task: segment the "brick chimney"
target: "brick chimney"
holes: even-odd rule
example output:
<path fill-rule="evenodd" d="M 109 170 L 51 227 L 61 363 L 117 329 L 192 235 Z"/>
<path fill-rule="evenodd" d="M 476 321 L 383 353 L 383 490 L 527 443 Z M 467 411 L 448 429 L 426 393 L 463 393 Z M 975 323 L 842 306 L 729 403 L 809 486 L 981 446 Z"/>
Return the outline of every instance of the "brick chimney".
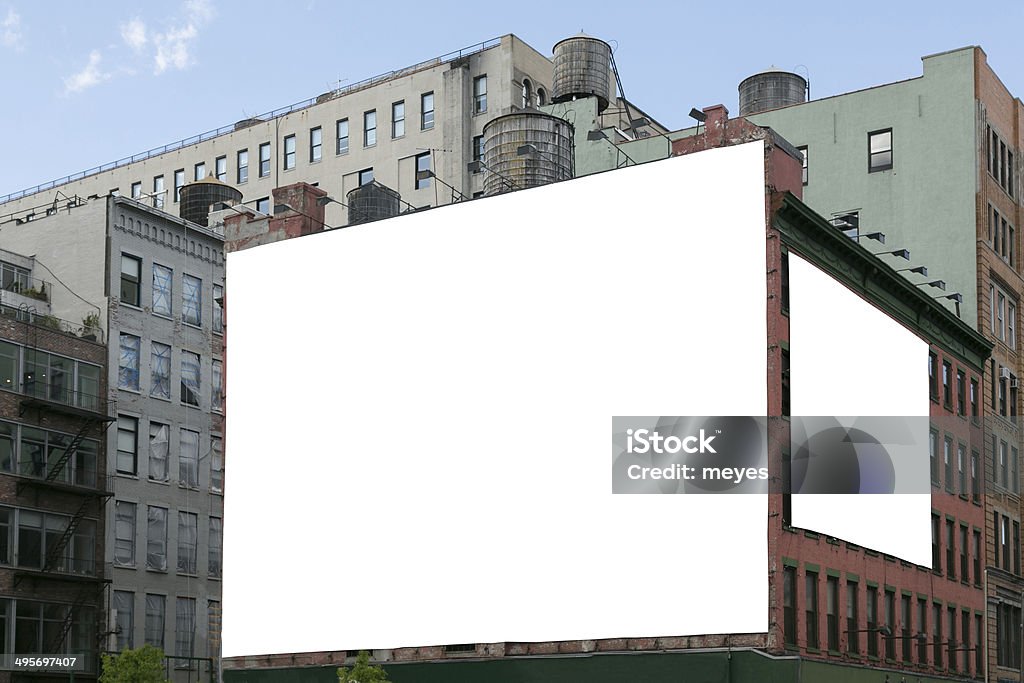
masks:
<path fill-rule="evenodd" d="M 272 193 L 275 206 L 286 205 L 291 208 L 279 213 L 274 212 L 270 220 L 269 233 L 280 233 L 280 240 L 323 231 L 325 210 L 318 202 L 319 198 L 327 196 L 327 192 L 304 182 L 295 184 L 273 189 Z"/>
<path fill-rule="evenodd" d="M 706 116 L 704 135 L 706 136 L 705 148 L 711 148 L 723 146 L 726 141 L 727 124 L 729 113 L 726 107 L 721 104 L 717 104 L 701 109 Z"/>

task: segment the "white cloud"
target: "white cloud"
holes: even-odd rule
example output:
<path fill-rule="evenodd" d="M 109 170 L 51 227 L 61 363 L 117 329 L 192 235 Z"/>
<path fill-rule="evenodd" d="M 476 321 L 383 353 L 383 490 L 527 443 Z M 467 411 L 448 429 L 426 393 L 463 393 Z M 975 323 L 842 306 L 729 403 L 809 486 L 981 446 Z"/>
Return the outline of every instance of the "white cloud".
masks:
<path fill-rule="evenodd" d="M 154 56 L 154 73 L 158 75 L 170 69 L 184 70 L 194 62 L 192 51 L 199 35 L 199 30 L 215 16 L 215 10 L 210 0 L 186 0 L 184 4 L 184 17 L 182 21 L 163 32 L 152 33 L 152 41 L 156 48 Z"/>
<path fill-rule="evenodd" d="M 83 91 L 100 83 L 110 78 L 110 74 L 100 71 L 101 54 L 98 50 L 94 50 L 90 53 L 88 64 L 80 71 L 64 79 L 65 91 L 65 95 L 77 93 Z"/>
<path fill-rule="evenodd" d="M 20 15 L 12 8 L 8 8 L 7 14 L 0 24 L 0 45 L 17 50 L 21 50 L 23 46 Z"/>
<path fill-rule="evenodd" d="M 125 43 L 135 51 L 141 50 L 147 42 L 146 25 L 141 19 L 134 18 L 128 22 L 120 25 L 121 36 Z"/>
<path fill-rule="evenodd" d="M 197 30 L 194 25 L 189 24 L 182 28 L 175 28 L 161 34 L 155 34 L 154 39 L 157 49 L 154 59 L 155 63 L 155 73 L 159 75 L 170 68 L 180 70 L 187 68 L 192 62 L 190 51 L 191 46 L 198 34 Z"/>

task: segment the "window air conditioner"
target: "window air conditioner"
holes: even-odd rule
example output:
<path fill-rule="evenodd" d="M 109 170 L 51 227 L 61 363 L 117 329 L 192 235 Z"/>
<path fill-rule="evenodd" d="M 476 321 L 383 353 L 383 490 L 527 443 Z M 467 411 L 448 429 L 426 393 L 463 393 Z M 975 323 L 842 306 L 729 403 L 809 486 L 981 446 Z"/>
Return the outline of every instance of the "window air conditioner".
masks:
<path fill-rule="evenodd" d="M 1000 370 L 1000 379 L 1010 379 L 1011 375 L 1009 368 L 1001 367 Z"/>

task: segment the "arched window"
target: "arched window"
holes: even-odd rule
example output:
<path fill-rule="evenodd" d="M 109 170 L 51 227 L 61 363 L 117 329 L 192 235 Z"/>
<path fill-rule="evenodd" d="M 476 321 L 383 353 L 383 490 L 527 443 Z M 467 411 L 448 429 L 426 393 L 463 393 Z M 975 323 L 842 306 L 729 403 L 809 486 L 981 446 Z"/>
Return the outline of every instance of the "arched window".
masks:
<path fill-rule="evenodd" d="M 544 89 L 538 86 L 537 91 L 537 98 L 538 106 L 542 106 L 546 104 L 546 94 Z"/>
<path fill-rule="evenodd" d="M 529 79 L 523 78 L 522 95 L 522 107 L 526 108 L 532 105 L 532 85 Z"/>

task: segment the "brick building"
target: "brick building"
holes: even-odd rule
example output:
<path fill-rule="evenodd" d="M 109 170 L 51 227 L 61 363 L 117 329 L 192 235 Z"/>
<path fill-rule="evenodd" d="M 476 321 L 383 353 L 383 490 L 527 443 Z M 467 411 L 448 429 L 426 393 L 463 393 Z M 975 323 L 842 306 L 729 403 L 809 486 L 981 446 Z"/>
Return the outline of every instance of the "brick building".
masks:
<path fill-rule="evenodd" d="M 932 566 L 919 565 L 807 529 L 791 526 L 786 495 L 770 495 L 768 513 L 769 628 L 765 633 L 715 634 L 559 642 L 466 644 L 373 651 L 376 660 L 385 663 L 393 680 L 532 680 L 545 680 L 555 675 L 591 680 L 617 680 L 624 667 L 645 680 L 673 680 L 682 667 L 719 680 L 835 680 L 870 680 L 876 670 L 930 681 L 982 676 L 979 629 L 984 612 L 981 534 L 986 520 L 980 497 L 980 465 L 969 471 L 965 454 L 982 442 L 980 402 L 989 343 L 868 250 L 809 209 L 798 198 L 802 190 L 800 152 L 772 130 L 728 117 L 724 107 L 708 107 L 705 133 L 673 142 L 676 155 L 760 140 L 765 144 L 765 199 L 766 217 L 769 415 L 788 415 L 789 323 L 787 265 L 791 253 L 812 262 L 850 290 L 930 344 L 932 362 L 950 369 L 929 406 L 935 448 L 951 444 L 931 497 L 933 520 L 938 526 Z M 351 662 L 352 650 L 230 658 L 224 662 L 226 681 L 331 680 L 336 666 Z M 226 216 L 226 251 L 316 232 L 321 217 L 312 210 L 305 226 L 286 230 L 283 218 Z M 773 420 L 769 437 L 772 472 L 781 477 L 786 470 L 789 433 L 786 420 Z M 305 207 L 315 207 L 316 188 L 286 190 Z M 974 401 L 968 400 L 967 386 L 975 386 Z M 971 550 L 961 542 L 964 534 L 973 545 Z"/>
<path fill-rule="evenodd" d="M 105 518 L 113 488 L 103 455 L 110 418 L 106 396 L 106 349 L 100 330 L 68 327 L 47 312 L 50 283 L 39 279 L 30 259 L 4 251 L 0 265 L 3 270 L 3 313 L 0 320 L 0 544 L 0 653 L 74 654 L 84 660 L 76 675 L 87 680 L 96 676 L 98 645 L 106 629 L 106 599 L 113 572 L 105 557 Z M 63 680 L 67 677 L 43 677 L 21 673 L 0 673 L 0 680 Z M 35 305 L 18 304 L 28 290 Z"/>

